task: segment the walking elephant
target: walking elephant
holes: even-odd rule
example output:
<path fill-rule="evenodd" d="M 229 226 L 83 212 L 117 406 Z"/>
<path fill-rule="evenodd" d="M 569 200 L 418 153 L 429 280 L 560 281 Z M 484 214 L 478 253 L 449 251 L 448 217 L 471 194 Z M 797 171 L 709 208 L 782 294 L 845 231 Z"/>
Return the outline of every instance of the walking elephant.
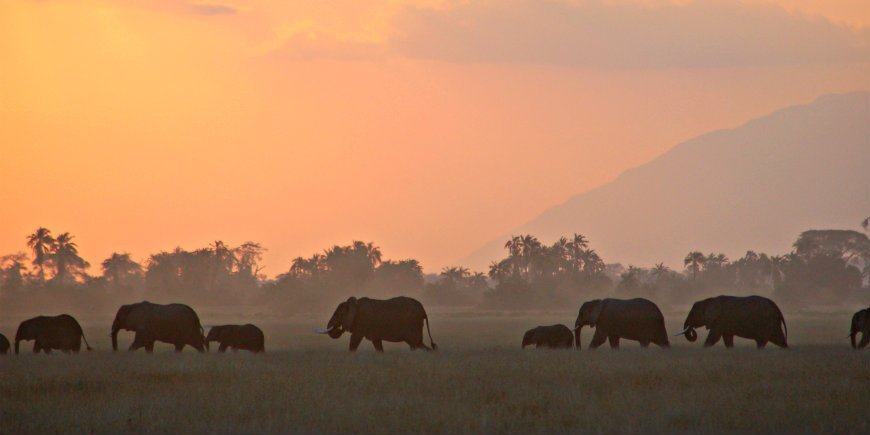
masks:
<path fill-rule="evenodd" d="M 174 345 L 176 352 L 181 352 L 185 345 L 191 346 L 200 352 L 205 352 L 207 346 L 200 321 L 195 311 L 189 306 L 182 304 L 172 304 L 162 305 L 145 301 L 138 303 L 120 306 L 112 325 L 111 334 L 113 350 L 117 351 L 117 335 L 119 330 L 135 331 L 135 337 L 129 349 L 131 351 L 144 347 L 147 353 L 153 352 L 154 341 L 160 341 Z"/>
<path fill-rule="evenodd" d="M 38 354 L 41 350 L 47 354 L 55 349 L 67 353 L 73 352 L 78 353 L 81 348 L 81 341 L 84 340 L 88 351 L 92 350 L 85 338 L 82 328 L 75 318 L 67 314 L 55 316 L 38 316 L 21 322 L 15 335 L 15 354 L 19 354 L 19 345 L 20 341 L 34 340 L 33 352 Z"/>
<path fill-rule="evenodd" d="M 537 348 L 548 348 L 552 349 L 565 348 L 572 348 L 574 337 L 572 331 L 567 326 L 560 324 L 548 326 L 539 326 L 525 332 L 522 341 L 522 348 L 533 344 Z"/>
<path fill-rule="evenodd" d="M 702 300 L 694 303 L 684 323 L 684 329 L 676 335 L 684 335 L 691 343 L 698 339 L 694 329 L 703 326 L 710 331 L 703 347 L 710 347 L 714 345 L 722 338 L 727 348 L 732 348 L 734 336 L 755 340 L 758 348 L 764 348 L 767 343 L 771 342 L 783 348 L 787 348 L 787 327 L 783 316 L 778 306 L 770 299 L 759 296 L 738 297 L 734 296 L 720 296 Z"/>
<path fill-rule="evenodd" d="M 618 349 L 620 338 L 637 341 L 645 348 L 652 342 L 663 348 L 669 348 L 669 342 L 664 323 L 664 318 L 659 308 L 651 301 L 641 298 L 627 300 L 609 299 L 587 301 L 581 306 L 575 324 L 575 346 L 580 349 L 581 330 L 583 326 L 590 326 L 596 329 L 589 348 L 594 349 L 603 344 L 605 340 L 609 341 L 611 348 Z"/>
<path fill-rule="evenodd" d="M 382 342 L 406 342 L 412 350 L 420 348 L 436 351 L 437 347 L 432 339 L 427 315 L 421 303 L 413 298 L 405 297 L 397 297 L 386 300 L 350 297 L 347 301 L 340 303 L 329 321 L 325 330 L 313 329 L 317 333 L 328 334 L 332 339 L 337 339 L 346 331 L 351 333 L 349 351 L 356 351 L 363 338 L 370 340 L 378 352 L 383 352 Z M 432 349 L 424 345 L 422 331 L 424 320 Z"/>
<path fill-rule="evenodd" d="M 850 332 L 849 336 L 851 341 L 851 345 L 853 349 L 860 349 L 866 347 L 870 341 L 870 308 L 866 308 L 855 313 L 852 318 Z M 856 339 L 859 332 L 863 335 L 860 342 L 856 344 Z"/>
<path fill-rule="evenodd" d="M 264 352 L 264 333 L 256 326 L 249 323 L 244 325 L 222 325 L 211 327 L 206 338 L 206 344 L 215 341 L 221 344 L 218 349 L 219 352 L 225 352 L 228 347 L 234 350 L 248 350 L 255 353 Z"/>
<path fill-rule="evenodd" d="M 10 343 L 8 339 L 2 334 L 0 334 L 0 355 L 3 355 L 8 354 L 10 347 Z"/>

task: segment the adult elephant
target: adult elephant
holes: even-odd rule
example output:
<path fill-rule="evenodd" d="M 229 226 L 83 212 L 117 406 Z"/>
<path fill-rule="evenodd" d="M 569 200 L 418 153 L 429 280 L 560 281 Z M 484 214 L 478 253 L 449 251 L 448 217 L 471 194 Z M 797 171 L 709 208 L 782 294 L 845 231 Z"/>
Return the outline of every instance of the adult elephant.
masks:
<path fill-rule="evenodd" d="M 612 349 L 618 349 L 620 338 L 637 341 L 645 348 L 652 342 L 663 348 L 669 348 L 669 343 L 661 311 L 654 303 L 646 299 L 640 298 L 626 300 L 608 299 L 587 301 L 581 306 L 575 324 L 575 346 L 580 349 L 581 330 L 584 325 L 597 329 L 590 343 L 590 348 L 595 349 L 608 340 Z"/>
<path fill-rule="evenodd" d="M 2 334 L 0 334 L 0 354 L 4 354 L 2 355 L 8 354 L 8 352 L 10 348 L 10 343 L 8 339 Z"/>
<path fill-rule="evenodd" d="M 84 336 L 83 330 L 75 318 L 67 314 L 63 314 L 56 316 L 38 316 L 21 322 L 15 335 L 15 354 L 19 354 L 19 345 L 20 341 L 34 340 L 33 352 L 38 354 L 41 350 L 47 354 L 55 349 L 67 353 L 73 352 L 78 353 L 81 348 L 81 341 L 84 340 L 88 351 L 92 350 Z"/>
<path fill-rule="evenodd" d="M 542 347 L 552 349 L 565 348 L 572 348 L 574 337 L 572 331 L 567 326 L 560 324 L 548 326 L 539 326 L 525 332 L 522 341 L 522 348 L 533 344 L 537 349 Z"/>
<path fill-rule="evenodd" d="M 870 341 L 870 308 L 866 308 L 855 313 L 852 318 L 849 338 L 850 336 L 851 345 L 853 349 L 860 349 L 866 347 Z M 856 338 L 859 331 L 862 335 L 860 342 L 856 344 Z"/>
<path fill-rule="evenodd" d="M 676 335 L 685 335 L 690 342 L 694 342 L 698 337 L 693 329 L 704 326 L 710 331 L 703 347 L 710 347 L 714 345 L 722 338 L 727 348 L 733 348 L 733 340 L 735 336 L 755 340 L 758 348 L 763 348 L 769 341 L 783 348 L 787 348 L 787 327 L 783 316 L 778 306 L 770 299 L 759 296 L 748 296 L 744 297 L 730 296 L 718 296 L 695 302 L 684 323 L 684 329 Z"/>
<path fill-rule="evenodd" d="M 234 350 L 248 350 L 255 353 L 264 352 L 264 334 L 258 327 L 252 324 L 247 324 L 243 325 L 222 325 L 211 327 L 206 338 L 206 344 L 216 340 L 220 345 L 218 349 L 219 352 L 225 352 L 228 347 Z"/>
<path fill-rule="evenodd" d="M 181 352 L 185 345 L 191 346 L 200 352 L 205 352 L 207 346 L 200 321 L 195 311 L 189 306 L 182 304 L 169 304 L 163 305 L 145 301 L 138 303 L 120 306 L 112 325 L 111 334 L 113 350 L 117 351 L 117 335 L 119 330 L 135 331 L 135 337 L 129 349 L 131 351 L 144 347 L 147 353 L 153 352 L 154 341 L 160 341 L 174 345 L 176 352 Z"/>
<path fill-rule="evenodd" d="M 436 351 L 437 347 L 432 339 L 427 315 L 421 303 L 413 298 L 405 297 L 397 297 L 386 300 L 350 297 L 348 300 L 339 304 L 330 319 L 325 330 L 313 330 L 317 333 L 328 334 L 332 339 L 337 339 L 346 331 L 351 333 L 349 351 L 356 351 L 363 338 L 370 340 L 378 352 L 383 352 L 382 342 L 406 342 L 412 350 L 420 348 Z M 425 320 L 431 348 L 424 345 L 422 331 Z"/>

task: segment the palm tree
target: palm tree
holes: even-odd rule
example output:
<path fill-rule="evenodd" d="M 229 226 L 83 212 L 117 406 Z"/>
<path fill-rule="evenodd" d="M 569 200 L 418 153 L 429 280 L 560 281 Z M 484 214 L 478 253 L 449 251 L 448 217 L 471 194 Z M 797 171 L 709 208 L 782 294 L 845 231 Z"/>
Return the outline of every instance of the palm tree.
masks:
<path fill-rule="evenodd" d="M 35 232 L 27 237 L 27 244 L 32 250 L 34 255 L 33 262 L 38 268 L 38 275 L 40 283 L 45 281 L 44 268 L 45 264 L 49 259 L 51 246 L 54 244 L 55 240 L 51 235 L 51 233 L 49 229 L 40 226 Z"/>
<path fill-rule="evenodd" d="M 118 253 L 116 252 L 101 263 L 104 278 L 115 285 L 120 285 L 130 277 L 142 274 L 142 266 L 138 263 L 132 260 L 129 253 Z"/>
<path fill-rule="evenodd" d="M 657 282 L 661 277 L 665 276 L 670 273 L 670 269 L 661 262 L 656 264 L 652 270 L 652 274 L 655 278 Z"/>
<path fill-rule="evenodd" d="M 687 254 L 684 260 L 684 265 L 692 271 L 693 280 L 695 280 L 698 272 L 702 265 L 706 264 L 706 258 L 700 251 L 694 251 Z"/>
<path fill-rule="evenodd" d="M 54 264 L 56 271 L 53 279 L 62 284 L 66 281 L 67 277 L 82 273 L 90 264 L 78 255 L 77 244 L 71 240 L 75 238 L 67 232 L 59 235 L 52 246 L 53 250 L 50 257 Z"/>

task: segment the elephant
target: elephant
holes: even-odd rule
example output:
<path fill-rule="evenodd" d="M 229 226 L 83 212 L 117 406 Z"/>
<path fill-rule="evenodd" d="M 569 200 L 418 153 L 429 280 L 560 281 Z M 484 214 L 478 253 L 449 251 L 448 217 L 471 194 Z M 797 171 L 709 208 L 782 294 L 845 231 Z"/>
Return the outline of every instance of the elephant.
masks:
<path fill-rule="evenodd" d="M 849 337 L 851 341 L 851 345 L 853 349 L 861 349 L 870 344 L 870 308 L 866 308 L 855 313 L 852 318 Z M 856 338 L 859 331 L 862 335 L 860 342 L 856 344 Z"/>
<path fill-rule="evenodd" d="M 4 355 L 9 353 L 8 352 L 10 348 L 10 343 L 8 339 L 2 334 L 0 334 L 0 355 Z"/>
<path fill-rule="evenodd" d="M 771 342 L 782 348 L 788 348 L 787 341 L 787 327 L 782 313 L 777 305 L 770 299 L 759 296 L 748 296 L 742 297 L 721 295 L 717 297 L 708 298 L 694 303 L 684 323 L 684 329 L 676 335 L 685 335 L 688 341 L 693 342 L 698 338 L 694 329 L 703 326 L 710 330 L 703 347 L 712 347 L 722 338 L 727 348 L 732 348 L 734 336 L 755 340 L 758 349 L 764 348 L 767 343 Z"/>
<path fill-rule="evenodd" d="M 264 352 L 264 333 L 256 326 L 249 323 L 244 325 L 224 325 L 214 326 L 210 329 L 206 339 L 206 344 L 215 341 L 220 343 L 218 352 L 225 352 L 228 347 L 234 350 L 248 350 L 255 353 Z"/>
<path fill-rule="evenodd" d="M 56 316 L 38 316 L 21 322 L 15 335 L 15 354 L 19 354 L 19 343 L 23 340 L 34 340 L 33 353 L 43 351 L 47 354 L 56 349 L 66 353 L 78 353 L 81 348 L 81 341 L 84 340 L 88 352 L 92 350 L 84 335 L 82 328 L 75 318 L 67 314 L 63 314 Z"/>
<path fill-rule="evenodd" d="M 536 349 L 541 347 L 553 349 L 562 348 L 572 348 L 574 337 L 572 331 L 567 326 L 560 324 L 548 326 L 539 326 L 525 332 L 522 342 L 522 349 L 529 345 L 535 345 Z"/>
<path fill-rule="evenodd" d="M 420 348 L 427 350 L 437 350 L 437 346 L 432 339 L 427 315 L 421 303 L 413 298 L 401 296 L 385 300 L 352 297 L 338 305 L 324 330 L 313 329 L 315 333 L 328 334 L 332 339 L 337 339 L 346 331 L 351 333 L 349 348 L 351 352 L 356 351 L 363 338 L 370 340 L 377 352 L 383 352 L 382 342 L 405 342 L 414 350 Z M 431 348 L 424 344 L 422 331 L 424 320 L 429 337 Z"/>
<path fill-rule="evenodd" d="M 121 306 L 117 312 L 111 328 L 111 335 L 113 351 L 117 351 L 117 335 L 119 330 L 135 331 L 135 336 L 129 350 L 134 351 L 143 347 L 149 353 L 153 352 L 153 347 L 156 340 L 174 345 L 176 352 L 181 352 L 185 345 L 190 345 L 200 352 L 206 352 L 207 344 L 199 318 L 192 308 L 183 304 L 168 304 L 164 305 L 143 301 L 143 302 Z"/>
<path fill-rule="evenodd" d="M 624 300 L 607 298 L 609 299 L 586 301 L 580 308 L 575 324 L 575 346 L 580 349 L 581 330 L 583 326 L 590 326 L 596 329 L 595 333 L 590 343 L 590 348 L 595 349 L 608 340 L 612 349 L 618 349 L 620 338 L 637 341 L 645 348 L 653 343 L 663 348 L 670 348 L 662 313 L 655 303 L 643 298 Z"/>

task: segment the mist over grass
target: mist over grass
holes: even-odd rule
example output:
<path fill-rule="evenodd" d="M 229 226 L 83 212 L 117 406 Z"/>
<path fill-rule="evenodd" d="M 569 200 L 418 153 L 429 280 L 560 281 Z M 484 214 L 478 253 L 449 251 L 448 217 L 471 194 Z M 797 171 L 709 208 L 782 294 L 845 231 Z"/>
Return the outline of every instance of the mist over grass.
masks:
<path fill-rule="evenodd" d="M 172 352 L 171 346 L 158 344 L 155 354 L 112 352 L 101 321 L 84 324 L 96 350 L 73 356 L 58 354 L 0 358 L 0 418 L 5 433 L 55 432 L 334 433 L 453 433 L 460 432 L 521 433 L 700 433 L 866 433 L 870 428 L 866 404 L 870 402 L 870 352 L 851 351 L 844 336 L 848 315 L 811 316 L 789 319 L 791 350 L 771 349 L 756 351 L 752 341 L 736 339 L 736 349 L 705 349 L 675 337 L 671 351 L 654 348 L 644 350 L 625 340 L 620 351 L 586 349 L 591 334 L 584 336 L 582 351 L 552 351 L 520 350 L 522 331 L 537 324 L 570 323 L 573 314 L 462 316 L 433 312 L 432 332 L 441 349 L 437 352 L 410 352 L 405 345 L 386 344 L 386 354 L 376 354 L 367 341 L 355 355 L 347 352 L 348 338 L 333 340 L 307 329 L 316 319 L 301 318 L 265 323 L 267 354 Z M 681 322 L 667 315 L 669 331 Z M 122 346 L 132 338 L 122 333 Z"/>

